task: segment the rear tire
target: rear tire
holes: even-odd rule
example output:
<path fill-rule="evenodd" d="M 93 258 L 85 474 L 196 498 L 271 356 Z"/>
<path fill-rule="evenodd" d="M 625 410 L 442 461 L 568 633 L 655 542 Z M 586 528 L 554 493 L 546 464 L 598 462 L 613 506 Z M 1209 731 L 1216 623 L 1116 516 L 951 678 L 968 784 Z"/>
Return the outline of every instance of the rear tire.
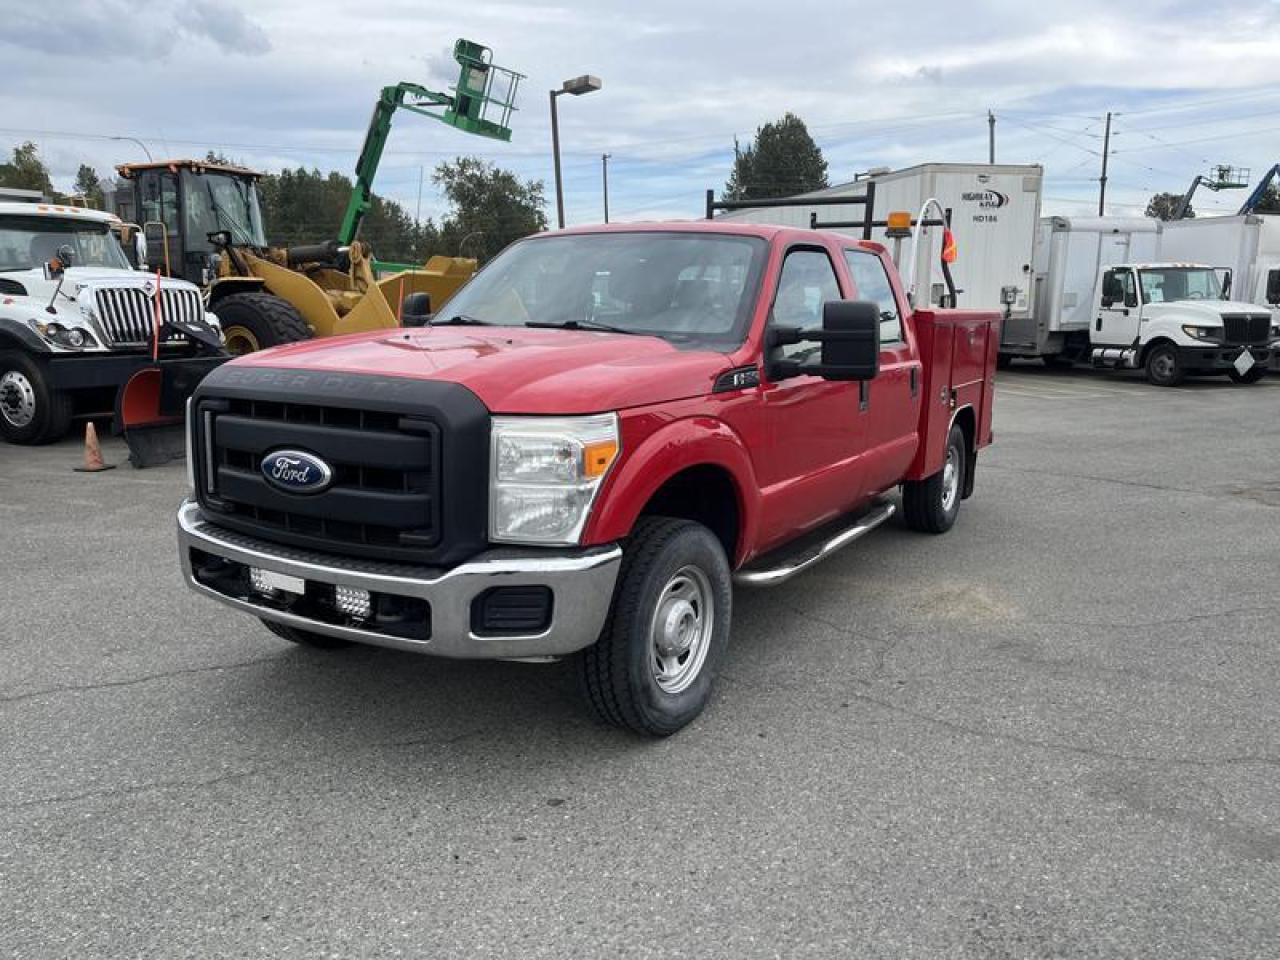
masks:
<path fill-rule="evenodd" d="M 345 640 L 295 628 L 262 618 L 260 619 L 263 625 L 272 633 L 281 638 L 299 645 L 320 649 L 340 649 L 351 645 L 350 641 Z"/>
<path fill-rule="evenodd" d="M 1006 370 L 1010 368 L 1013 357 L 1011 354 L 1003 353 L 998 353 L 997 358 L 997 370 Z"/>
<path fill-rule="evenodd" d="M 580 655 L 578 666 L 581 685 L 589 707 L 600 720 L 648 736 L 661 737 L 673 734 L 697 717 L 709 701 L 715 672 L 727 648 L 732 608 L 732 589 L 729 563 L 718 539 L 706 527 L 691 521 L 658 517 L 641 518 L 626 547 L 608 621 L 599 640 Z"/>
<path fill-rule="evenodd" d="M 944 533 L 953 526 L 957 518 L 965 485 L 965 476 L 967 465 L 966 442 L 963 430 L 953 423 L 948 434 L 946 459 L 942 469 L 921 481 L 909 481 L 903 484 L 903 511 L 906 524 L 913 530 L 935 534 Z"/>
<path fill-rule="evenodd" d="M 1261 367 L 1255 366 L 1242 375 L 1235 368 L 1228 370 L 1228 375 L 1232 382 L 1239 384 L 1253 384 L 1259 382 L 1265 374 L 1265 369 Z"/>
<path fill-rule="evenodd" d="M 1169 343 L 1160 343 L 1151 348 L 1146 357 L 1145 369 L 1148 381 L 1154 385 L 1165 387 L 1174 387 L 1181 384 L 1185 378 L 1185 372 L 1175 346 Z"/>
<path fill-rule="evenodd" d="M 34 445 L 52 442 L 64 436 L 69 430 L 73 407 L 70 395 L 50 386 L 47 367 L 21 350 L 0 351 L 0 439 L 13 444 Z"/>
<path fill-rule="evenodd" d="M 241 355 L 274 346 L 311 339 L 314 333 L 296 308 L 286 300 L 269 293 L 257 291 L 228 295 L 217 301 L 210 307 L 220 321 L 226 341 L 227 350 L 234 355 Z"/>

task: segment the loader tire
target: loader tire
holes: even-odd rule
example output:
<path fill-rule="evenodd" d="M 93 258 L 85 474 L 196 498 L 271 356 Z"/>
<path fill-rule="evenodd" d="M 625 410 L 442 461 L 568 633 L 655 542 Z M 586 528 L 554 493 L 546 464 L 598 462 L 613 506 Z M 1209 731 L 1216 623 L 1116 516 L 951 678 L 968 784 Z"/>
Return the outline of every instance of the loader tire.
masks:
<path fill-rule="evenodd" d="M 215 302 L 211 308 L 220 320 L 229 354 L 240 355 L 283 344 L 311 339 L 314 333 L 295 307 L 287 301 L 270 293 L 260 292 L 247 292 L 229 295 Z"/>
<path fill-rule="evenodd" d="M 966 487 L 966 442 L 963 430 L 953 423 L 948 436 L 946 459 L 943 468 L 923 480 L 906 482 L 903 486 L 903 516 L 908 527 L 917 531 L 938 534 L 946 532 L 954 525 Z"/>
<path fill-rule="evenodd" d="M 0 351 L 0 440 L 19 445 L 33 445 L 49 443 L 64 437 L 70 426 L 73 407 L 70 395 L 50 386 L 47 367 L 20 350 Z"/>

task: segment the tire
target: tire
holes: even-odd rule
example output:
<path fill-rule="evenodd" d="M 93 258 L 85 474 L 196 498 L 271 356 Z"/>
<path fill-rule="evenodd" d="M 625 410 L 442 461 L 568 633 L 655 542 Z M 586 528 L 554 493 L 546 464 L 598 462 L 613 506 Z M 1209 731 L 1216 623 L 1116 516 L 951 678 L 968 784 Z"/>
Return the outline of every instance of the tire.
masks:
<path fill-rule="evenodd" d="M 661 737 L 673 734 L 695 719 L 708 703 L 716 670 L 727 648 L 733 606 L 730 565 L 718 539 L 706 527 L 691 521 L 658 517 L 641 518 L 625 548 L 609 618 L 599 640 L 579 656 L 579 678 L 588 707 L 600 720 L 646 736 Z M 660 621 L 670 625 L 666 631 L 657 629 Z"/>
<path fill-rule="evenodd" d="M 259 618 L 263 625 L 271 632 L 277 636 L 296 644 L 319 649 L 338 649 L 353 645 L 349 641 L 295 628 L 263 618 Z"/>
<path fill-rule="evenodd" d="M 1239 384 L 1253 384 L 1259 382 L 1265 374 L 1265 369 L 1259 366 L 1255 366 L 1242 375 L 1233 368 L 1228 371 L 1228 375 L 1232 382 Z"/>
<path fill-rule="evenodd" d="M 1185 372 L 1175 346 L 1169 343 L 1161 343 L 1152 347 L 1147 353 L 1145 365 L 1146 376 L 1149 382 L 1156 386 L 1173 387 L 1180 385 L 1185 378 Z"/>
<path fill-rule="evenodd" d="M 1069 357 L 1059 354 L 1046 354 L 1041 356 L 1042 363 L 1047 368 L 1055 370 L 1066 370 L 1071 369 L 1074 365 L 1074 361 Z"/>
<path fill-rule="evenodd" d="M 45 366 L 23 351 L 0 351 L 0 439 L 13 444 L 32 445 L 48 443 L 63 437 L 69 430 L 72 413 L 72 402 L 69 393 L 51 388 Z"/>
<path fill-rule="evenodd" d="M 913 530 L 935 534 L 945 533 L 953 526 L 958 515 L 964 489 L 967 464 L 965 433 L 958 425 L 953 424 L 947 438 L 947 458 L 942 469 L 924 480 L 903 483 L 903 511 L 906 524 Z"/>
<path fill-rule="evenodd" d="M 217 301 L 210 307 L 218 317 L 227 341 L 227 352 L 239 355 L 274 346 L 311 339 L 314 333 L 296 308 L 286 300 L 266 292 L 247 292 L 228 295 Z"/>
<path fill-rule="evenodd" d="M 1012 354 L 1002 353 L 998 353 L 997 358 L 997 370 L 1006 370 L 1010 368 L 1013 358 Z"/>

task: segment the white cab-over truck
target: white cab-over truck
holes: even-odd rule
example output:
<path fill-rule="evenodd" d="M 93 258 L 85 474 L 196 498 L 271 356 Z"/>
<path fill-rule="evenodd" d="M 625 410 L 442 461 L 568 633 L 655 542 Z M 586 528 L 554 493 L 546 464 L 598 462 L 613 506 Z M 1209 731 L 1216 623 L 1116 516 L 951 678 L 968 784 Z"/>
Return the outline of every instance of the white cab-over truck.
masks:
<path fill-rule="evenodd" d="M 80 208 L 35 202 L 0 202 L 0 441 L 21 444 L 47 443 L 67 433 L 73 415 L 114 410 L 120 422 L 120 389 L 142 370 L 154 370 L 166 396 L 149 397 L 156 405 L 176 405 L 222 357 L 210 355 L 210 344 L 221 343 L 217 317 L 205 311 L 200 291 L 193 283 L 166 278 L 157 295 L 157 278 L 131 268 L 112 228 L 121 224 L 112 214 Z M 154 343 L 158 319 L 160 332 L 159 349 Z"/>

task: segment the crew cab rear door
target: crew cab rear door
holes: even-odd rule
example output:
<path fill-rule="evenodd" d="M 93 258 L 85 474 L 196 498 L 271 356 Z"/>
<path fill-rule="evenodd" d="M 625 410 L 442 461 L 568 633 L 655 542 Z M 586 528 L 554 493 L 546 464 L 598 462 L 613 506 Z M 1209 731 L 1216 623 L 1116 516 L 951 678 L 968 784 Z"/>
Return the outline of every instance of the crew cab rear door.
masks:
<path fill-rule="evenodd" d="M 755 465 L 762 492 L 761 544 L 765 549 L 799 534 L 850 509 L 864 493 L 859 460 L 865 445 L 865 416 L 861 409 L 859 383 L 832 381 L 809 375 L 793 376 L 773 382 L 768 377 L 769 362 L 759 395 L 769 441 Z M 792 244 L 785 252 L 775 288 L 768 325 L 820 328 L 824 302 L 848 298 L 850 292 L 843 271 L 837 269 L 833 251 L 821 244 Z M 817 360 L 821 347 L 817 342 L 806 341 L 766 351 L 766 359 Z"/>
<path fill-rule="evenodd" d="M 921 364 L 903 319 L 904 310 L 884 261 L 875 251 L 851 246 L 843 251 L 854 287 L 854 299 L 876 303 L 881 314 L 879 372 L 866 386 L 863 406 L 866 414 L 863 466 L 868 492 L 878 492 L 896 484 L 915 455 L 920 409 Z"/>

